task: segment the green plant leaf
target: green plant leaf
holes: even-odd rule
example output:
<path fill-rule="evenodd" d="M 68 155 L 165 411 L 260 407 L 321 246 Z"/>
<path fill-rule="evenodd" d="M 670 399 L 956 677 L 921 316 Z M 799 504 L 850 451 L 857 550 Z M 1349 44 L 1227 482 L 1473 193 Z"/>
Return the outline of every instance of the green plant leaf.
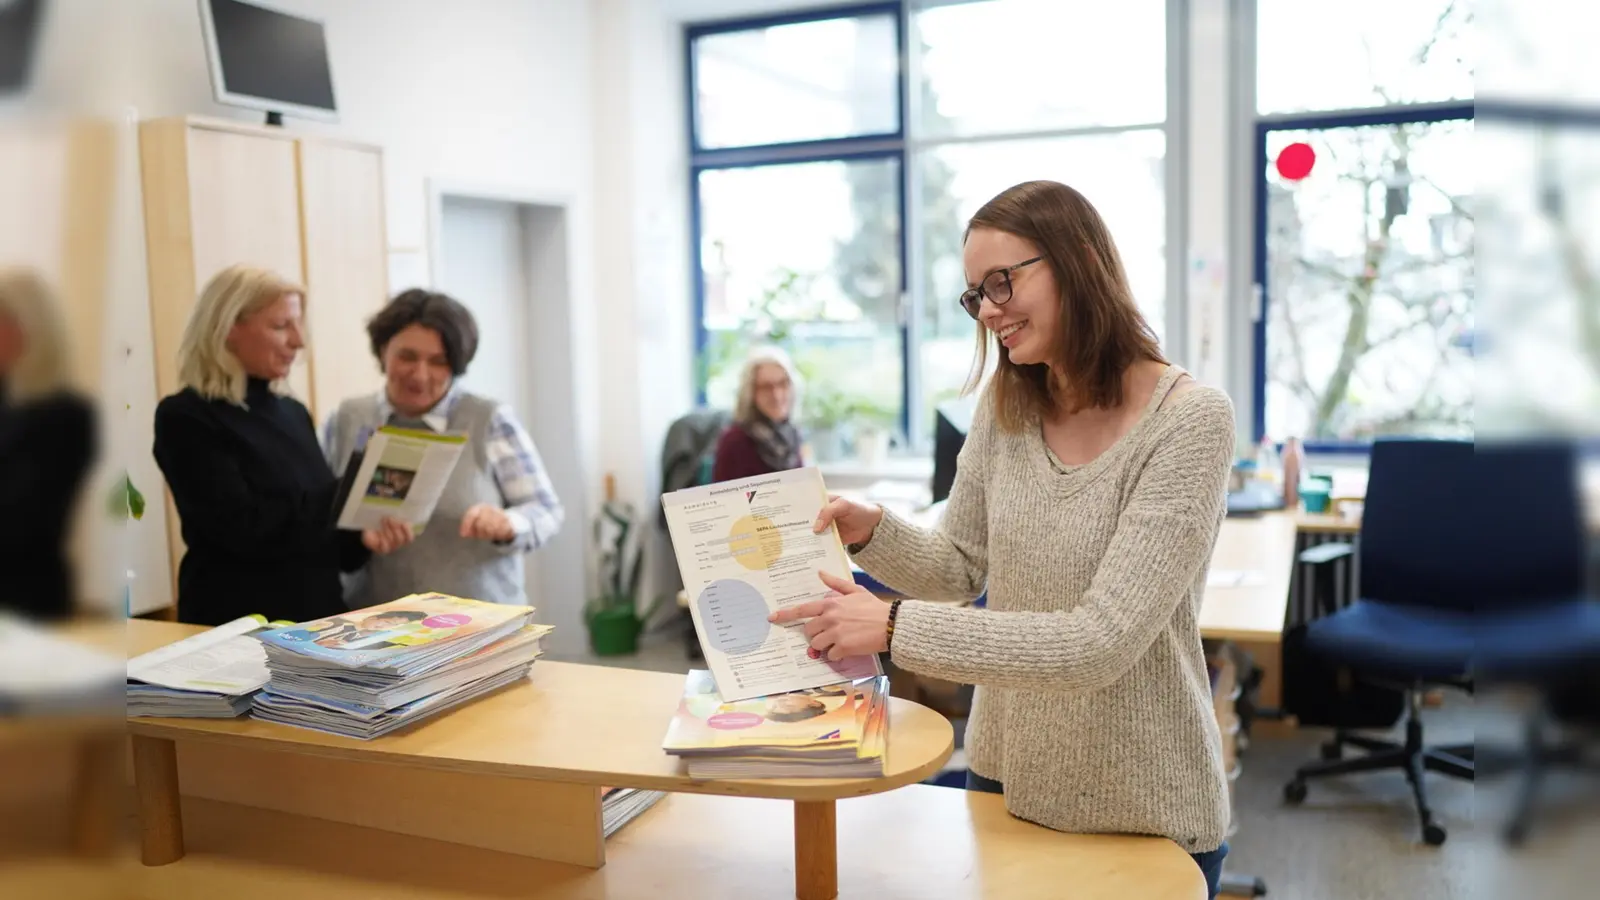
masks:
<path fill-rule="evenodd" d="M 113 486 L 108 501 L 108 512 L 113 519 L 124 521 L 129 518 L 140 520 L 145 512 L 146 504 L 144 496 L 133 484 L 130 477 L 125 472 L 123 477 Z"/>
<path fill-rule="evenodd" d="M 125 475 L 124 480 L 126 487 L 128 509 L 134 520 L 141 520 L 145 511 L 146 503 L 144 496 L 133 484 L 130 477 Z"/>

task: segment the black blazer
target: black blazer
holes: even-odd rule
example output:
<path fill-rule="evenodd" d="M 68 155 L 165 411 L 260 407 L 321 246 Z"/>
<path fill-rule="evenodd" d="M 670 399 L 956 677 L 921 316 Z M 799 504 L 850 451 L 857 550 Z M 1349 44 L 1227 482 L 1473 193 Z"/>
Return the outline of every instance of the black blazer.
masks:
<path fill-rule="evenodd" d="M 59 619 L 72 615 L 78 603 L 76 581 L 66 553 L 74 514 L 97 450 L 97 425 L 94 408 L 83 396 L 64 392 L 15 405 L 0 398 L 0 568 L 7 585 L 0 592 L 0 608 L 45 620 Z"/>
<path fill-rule="evenodd" d="M 180 565 L 177 602 L 179 621 L 214 626 L 251 613 L 300 623 L 344 611 L 340 572 L 358 569 L 369 558 L 358 533 L 336 531 L 332 511 L 337 482 L 323 455 L 308 411 L 296 399 L 271 393 L 265 381 L 251 380 L 244 408 L 226 401 L 206 399 L 189 389 L 163 399 L 156 410 L 154 452 L 179 512 L 186 552 Z"/>

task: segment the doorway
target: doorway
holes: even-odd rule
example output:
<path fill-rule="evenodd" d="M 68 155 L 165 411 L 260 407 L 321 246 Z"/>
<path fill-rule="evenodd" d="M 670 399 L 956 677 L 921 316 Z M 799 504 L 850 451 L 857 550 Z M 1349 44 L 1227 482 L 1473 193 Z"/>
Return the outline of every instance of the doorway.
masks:
<path fill-rule="evenodd" d="M 433 287 L 458 299 L 472 311 L 480 330 L 478 353 L 460 382 L 467 390 L 508 404 L 532 438 L 565 511 L 565 524 L 552 542 L 525 557 L 527 601 L 538 609 L 537 620 L 557 629 L 545 641 L 546 652 L 563 655 L 579 651 L 585 643 L 582 607 L 586 592 L 587 523 L 583 519 L 588 506 L 578 448 L 574 382 L 574 340 L 570 293 L 568 214 L 566 206 L 437 191 L 433 255 Z"/>

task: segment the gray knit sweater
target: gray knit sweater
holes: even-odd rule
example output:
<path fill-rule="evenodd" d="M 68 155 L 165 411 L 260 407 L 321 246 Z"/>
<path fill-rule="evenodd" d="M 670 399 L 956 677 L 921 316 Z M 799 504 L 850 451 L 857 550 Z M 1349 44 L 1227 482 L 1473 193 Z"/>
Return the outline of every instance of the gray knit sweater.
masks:
<path fill-rule="evenodd" d="M 1165 371 L 1142 417 L 1129 433 L 1088 465 L 1064 467 L 1054 462 L 1037 425 L 1014 435 L 998 430 L 985 394 L 959 456 L 958 474 L 939 526 L 926 532 L 888 513 L 856 560 L 871 576 L 919 600 L 902 601 L 891 646 L 893 662 L 910 671 L 977 686 L 966 739 L 969 766 L 975 773 L 1004 782 L 1007 808 L 1018 817 L 1061 831 L 1168 836 L 1192 854 L 1221 846 L 1230 815 L 1226 780 L 1197 619 L 1210 557 L 1225 509 L 1226 484 L 1235 446 L 1233 407 L 1226 393 L 1200 385 L 1167 397 L 1181 370 Z M 972 599 L 988 588 L 987 609 L 961 608 L 927 602 Z"/>

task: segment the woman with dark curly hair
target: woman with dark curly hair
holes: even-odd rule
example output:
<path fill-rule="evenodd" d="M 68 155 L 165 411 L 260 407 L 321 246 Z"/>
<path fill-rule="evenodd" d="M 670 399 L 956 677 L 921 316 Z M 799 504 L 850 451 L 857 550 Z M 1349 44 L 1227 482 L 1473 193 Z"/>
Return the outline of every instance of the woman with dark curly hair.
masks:
<path fill-rule="evenodd" d="M 533 442 L 507 405 L 467 391 L 458 385 L 477 351 L 479 331 L 470 310 L 449 295 L 413 288 L 398 295 L 368 323 L 371 348 L 386 379 L 382 391 L 344 401 L 326 424 L 323 442 L 330 465 L 341 472 L 377 428 L 389 425 L 468 435 L 468 443 L 428 523 L 408 547 L 371 563 L 350 583 L 346 601 L 353 609 L 387 602 L 409 594 L 432 591 L 497 603 L 525 604 L 523 555 L 548 543 L 560 529 L 565 514 Z"/>

